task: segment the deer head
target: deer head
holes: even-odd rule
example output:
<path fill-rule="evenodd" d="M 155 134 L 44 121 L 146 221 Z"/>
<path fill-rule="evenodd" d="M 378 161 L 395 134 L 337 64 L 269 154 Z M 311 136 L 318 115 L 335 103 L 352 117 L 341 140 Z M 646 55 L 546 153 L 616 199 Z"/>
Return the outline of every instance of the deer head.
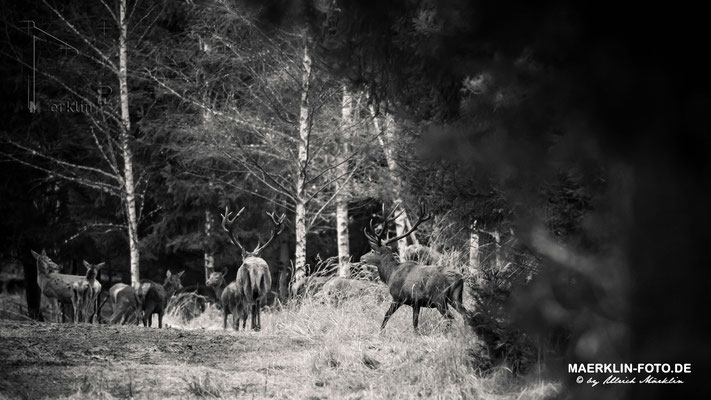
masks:
<path fill-rule="evenodd" d="M 183 288 L 181 281 L 181 278 L 184 273 L 184 270 L 176 274 L 172 274 L 169 269 L 166 273 L 166 278 L 163 284 L 163 288 L 164 287 L 169 296 L 179 290 Z"/>
<path fill-rule="evenodd" d="M 32 255 L 37 261 L 37 268 L 38 274 L 43 274 L 55 273 L 60 272 L 61 268 L 47 256 L 46 252 L 43 248 L 41 255 L 31 250 Z"/>
<path fill-rule="evenodd" d="M 105 265 L 105 262 L 104 262 L 97 264 L 92 264 L 86 261 L 87 260 L 82 260 L 84 265 L 87 270 L 86 277 L 86 279 L 96 279 L 98 276 L 98 271 L 102 269 Z"/>
<path fill-rule="evenodd" d="M 224 286 L 225 282 L 224 276 L 225 272 L 223 271 L 217 271 L 214 269 L 209 269 L 210 273 L 208 278 L 206 281 L 206 285 L 209 287 L 217 287 Z"/>
<path fill-rule="evenodd" d="M 262 250 L 271 244 L 276 237 L 283 231 L 283 223 L 285 219 L 285 214 L 282 213 L 280 216 L 276 216 L 274 212 L 268 212 L 266 213 L 270 218 L 274 226 L 271 230 L 271 235 L 267 242 L 262 245 L 258 242 L 254 250 L 248 252 L 241 244 L 237 236 L 232 233 L 234 223 L 244 210 L 244 206 L 234 216 L 229 211 L 229 207 L 226 207 L 224 214 L 221 214 L 222 218 L 222 228 L 228 235 L 233 244 L 241 250 L 243 259 L 250 256 L 254 257 L 258 257 Z"/>
<path fill-rule="evenodd" d="M 372 218 L 368 227 L 364 228 L 364 233 L 372 250 L 361 257 L 361 261 L 367 264 L 377 265 L 384 256 L 393 255 L 388 245 L 408 236 L 412 233 L 424 222 L 429 220 L 432 216 L 426 212 L 425 204 L 420 204 L 420 212 L 417 220 L 407 232 L 387 240 L 384 238 L 387 234 L 387 226 L 395 220 L 398 216 L 394 216 L 392 211 L 384 220 L 380 230 L 373 226 Z"/>

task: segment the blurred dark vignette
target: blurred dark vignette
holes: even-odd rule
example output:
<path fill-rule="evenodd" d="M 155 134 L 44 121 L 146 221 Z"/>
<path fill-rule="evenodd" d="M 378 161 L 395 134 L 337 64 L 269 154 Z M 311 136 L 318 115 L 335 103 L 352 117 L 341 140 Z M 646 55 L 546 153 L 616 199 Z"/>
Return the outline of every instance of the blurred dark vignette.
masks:
<path fill-rule="evenodd" d="M 556 330 L 557 325 L 574 321 L 574 337 L 562 362 L 691 362 L 694 370 L 684 385 L 632 385 L 621 390 L 626 398 L 702 397 L 711 391 L 702 377 L 708 376 L 711 347 L 708 341 L 703 297 L 711 280 L 704 249 L 709 240 L 708 198 L 705 191 L 709 182 L 709 120 L 706 115 L 711 106 L 706 63 L 701 60 L 705 23 L 700 10 L 688 5 L 621 4 L 617 2 L 569 2 L 457 1 L 433 5 L 446 19 L 441 41 L 432 45 L 432 56 L 424 63 L 437 83 L 457 81 L 468 67 L 499 74 L 493 80 L 498 86 L 521 84 L 527 97 L 511 110 L 475 105 L 470 117 L 464 101 L 442 111 L 445 122 L 429 129 L 443 146 L 439 156 L 454 158 L 461 174 L 475 174 L 479 165 L 495 166 L 514 203 L 535 204 L 535 188 L 548 180 L 562 164 L 573 168 L 584 180 L 603 170 L 604 188 L 594 195 L 593 212 L 585 218 L 577 247 L 558 248 L 540 226 L 540 208 L 520 214 L 527 242 L 545 256 L 543 271 L 551 276 L 521 292 L 512 311 L 520 313 L 523 325 L 538 331 Z M 359 30 L 390 26 L 395 15 L 410 2 L 339 2 L 343 15 L 360 15 L 349 26 L 357 38 Z M 476 141 L 476 112 L 500 113 L 494 129 L 506 130 L 501 144 Z M 530 82 L 505 67 L 527 50 L 536 61 Z M 288 21 L 287 14 L 274 11 L 309 8 L 308 4 L 272 2 L 265 17 L 276 23 Z M 377 46 L 390 38 L 384 28 L 367 43 L 343 39 L 343 48 L 323 49 L 337 58 L 354 44 Z M 570 376 L 570 398 L 602 398 L 609 388 L 575 386 Z M 561 271 L 576 277 L 579 281 L 558 293 Z M 553 307 L 572 307 L 562 321 L 543 308 L 556 303 Z M 397 77 L 389 76 L 388 89 L 396 93 L 405 92 Z M 359 75 L 344 66 L 344 74 Z M 407 108 L 413 113 L 432 111 Z M 441 94 L 444 100 L 458 96 Z M 427 151 L 438 153 L 436 145 Z"/>

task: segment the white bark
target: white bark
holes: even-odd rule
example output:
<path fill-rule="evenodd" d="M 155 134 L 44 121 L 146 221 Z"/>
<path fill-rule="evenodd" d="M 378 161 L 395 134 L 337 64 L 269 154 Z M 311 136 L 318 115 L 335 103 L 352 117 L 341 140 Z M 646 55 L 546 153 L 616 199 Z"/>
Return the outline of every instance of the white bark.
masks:
<path fill-rule="evenodd" d="M 336 200 L 336 225 L 339 268 L 339 277 L 348 277 L 350 273 L 349 269 L 350 265 L 348 219 L 348 196 L 345 190 L 341 190 Z M 352 115 L 353 111 L 353 96 L 345 83 L 343 89 L 341 127 L 340 131 L 342 143 L 341 150 L 343 155 L 338 159 L 339 167 L 337 170 L 338 176 L 345 176 L 348 171 L 348 165 L 345 161 L 349 150 L 347 143 L 348 130 L 351 128 L 353 119 Z M 343 185 L 348 184 L 344 181 Z"/>
<path fill-rule="evenodd" d="M 469 254 L 469 271 L 472 276 L 476 274 L 479 267 L 479 234 L 476 226 L 476 222 L 475 220 L 471 227 L 470 237 Z"/>
<path fill-rule="evenodd" d="M 289 243 L 286 235 L 280 235 L 280 268 L 278 280 L 279 290 L 279 296 L 282 301 L 286 301 L 289 294 L 289 284 L 291 261 L 290 263 Z"/>
<path fill-rule="evenodd" d="M 135 188 L 133 170 L 133 157 L 130 145 L 130 133 L 131 127 L 130 122 L 129 109 L 127 67 L 127 41 L 128 23 L 126 19 L 126 12 L 127 0 L 121 0 L 119 8 L 119 26 L 120 30 L 119 41 L 119 71 L 118 75 L 120 95 L 122 127 L 120 137 L 121 147 L 124 163 L 124 175 L 123 190 L 124 204 L 126 211 L 129 241 L 131 281 L 135 285 L 140 281 L 139 258 L 139 247 L 137 227 L 137 217 L 135 199 Z"/>
<path fill-rule="evenodd" d="M 501 235 L 498 229 L 493 229 L 492 236 L 494 240 L 495 267 L 498 272 L 503 266 L 501 250 Z"/>
<path fill-rule="evenodd" d="M 298 155 L 299 171 L 297 179 L 295 214 L 295 229 L 296 233 L 294 273 L 292 280 L 292 295 L 296 295 L 306 275 L 306 236 L 307 232 L 306 221 L 306 203 L 308 199 L 305 189 L 306 176 L 308 167 L 308 154 L 310 134 L 310 123 L 309 90 L 311 75 L 311 69 L 312 63 L 307 44 L 304 44 L 304 52 L 301 88 L 300 111 L 299 128 Z"/>
<path fill-rule="evenodd" d="M 392 181 L 396 183 L 395 175 L 397 167 L 394 157 L 395 135 L 395 121 L 391 114 L 386 114 L 385 117 L 384 129 L 381 127 L 376 115 L 373 105 L 370 105 L 370 112 L 374 122 L 376 134 L 380 145 L 383 149 L 387 164 L 391 174 Z M 402 235 L 411 225 L 407 213 L 404 209 L 399 187 L 396 185 L 393 186 L 395 208 L 394 212 L 397 217 L 395 221 L 396 227 L 396 235 Z M 404 259 L 405 253 L 407 246 L 407 237 L 397 241 L 398 253 L 401 259 Z M 414 245 L 419 243 L 414 233 L 409 235 Z"/>
<path fill-rule="evenodd" d="M 210 250 L 209 244 L 211 236 L 212 224 L 212 214 L 209 210 L 205 210 L 205 221 L 204 230 L 206 238 L 206 246 L 204 256 L 205 280 L 209 279 L 209 275 L 214 268 L 214 256 Z"/>

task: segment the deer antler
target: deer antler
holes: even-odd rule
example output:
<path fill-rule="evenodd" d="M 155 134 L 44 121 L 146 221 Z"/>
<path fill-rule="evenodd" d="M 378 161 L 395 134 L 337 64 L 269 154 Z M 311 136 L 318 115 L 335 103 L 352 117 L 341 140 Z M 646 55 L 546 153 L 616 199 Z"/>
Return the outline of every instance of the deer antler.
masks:
<path fill-rule="evenodd" d="M 283 213 L 278 217 L 276 217 L 274 212 L 265 212 L 270 217 L 272 221 L 275 226 L 271 231 L 271 235 L 269 240 L 265 244 L 260 246 L 258 242 L 257 247 L 250 253 L 256 256 L 265 248 L 282 232 L 284 227 L 283 223 L 285 219 L 285 214 Z"/>
<path fill-rule="evenodd" d="M 221 226 L 225 232 L 227 232 L 228 236 L 233 244 L 237 246 L 241 250 L 243 257 L 246 253 L 246 250 L 244 248 L 239 242 L 237 238 L 232 231 L 232 226 L 237 218 L 241 215 L 245 208 L 246 207 L 242 207 L 233 217 L 229 211 L 229 206 L 226 206 L 225 213 L 221 214 L 222 220 Z"/>
<path fill-rule="evenodd" d="M 413 224 L 410 230 L 402 234 L 388 240 L 383 245 L 387 245 L 406 237 L 416 230 L 420 224 L 432 218 L 432 215 L 426 212 L 426 208 L 422 202 L 420 205 L 420 210 L 417 222 Z"/>

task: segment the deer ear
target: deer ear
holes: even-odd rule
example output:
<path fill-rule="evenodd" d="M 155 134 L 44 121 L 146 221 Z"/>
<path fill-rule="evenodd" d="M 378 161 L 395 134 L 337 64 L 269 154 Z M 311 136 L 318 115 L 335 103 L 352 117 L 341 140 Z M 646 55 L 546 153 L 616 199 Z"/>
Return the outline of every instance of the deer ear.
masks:
<path fill-rule="evenodd" d="M 166 275 L 167 278 L 170 278 L 171 276 L 172 275 L 170 270 L 167 270 Z"/>
<path fill-rule="evenodd" d="M 83 260 L 83 265 L 88 269 L 92 268 L 91 267 L 91 264 L 85 260 Z"/>
<path fill-rule="evenodd" d="M 95 265 L 95 268 L 98 269 L 96 270 L 101 269 L 105 266 L 105 262 L 102 262 L 102 263 Z"/>
<path fill-rule="evenodd" d="M 45 249 L 43 249 L 41 255 L 41 256 L 46 257 L 47 255 Z"/>
<path fill-rule="evenodd" d="M 32 257 L 33 256 L 35 259 L 39 259 L 40 258 L 40 254 L 36 253 L 35 251 L 31 250 Z"/>
<path fill-rule="evenodd" d="M 177 278 L 180 279 L 184 273 L 185 272 L 184 270 L 182 271 L 177 274 Z"/>

